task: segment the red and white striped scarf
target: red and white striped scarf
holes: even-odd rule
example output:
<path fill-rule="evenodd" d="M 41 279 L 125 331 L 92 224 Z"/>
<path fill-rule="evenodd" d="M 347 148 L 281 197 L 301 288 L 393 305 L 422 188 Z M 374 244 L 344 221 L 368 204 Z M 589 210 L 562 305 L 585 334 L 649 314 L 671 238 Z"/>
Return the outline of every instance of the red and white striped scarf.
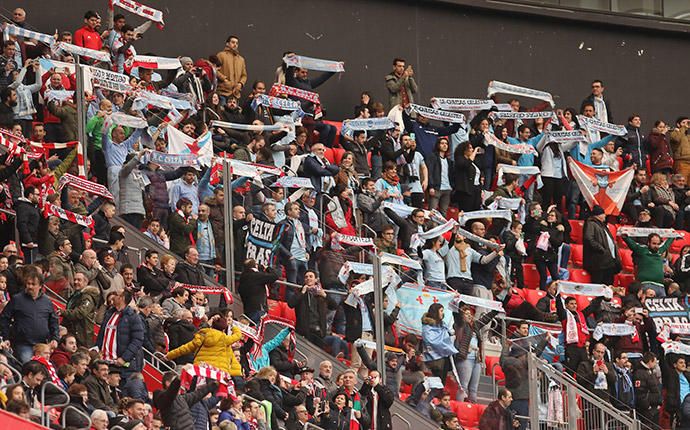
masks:
<path fill-rule="evenodd" d="M 227 304 L 233 304 L 234 300 L 230 291 L 226 288 L 221 286 L 217 287 L 211 286 L 203 286 L 197 285 L 183 284 L 180 286 L 191 292 L 201 292 L 205 294 L 217 295 L 218 294 L 223 294 L 224 297 Z"/>
<path fill-rule="evenodd" d="M 229 374 L 211 365 L 205 363 L 200 365 L 196 365 L 183 369 L 180 379 L 181 379 L 181 387 L 188 391 L 194 377 L 210 379 L 217 381 L 219 384 L 219 388 L 216 394 L 219 397 L 229 397 L 235 401 L 237 398 L 237 394 L 235 390 L 234 382 Z"/>
<path fill-rule="evenodd" d="M 79 178 L 86 178 L 86 169 L 83 151 L 83 146 L 77 141 L 73 141 L 62 143 L 45 143 L 30 141 L 27 142 L 34 151 L 37 149 L 42 151 L 48 159 L 50 150 L 59 150 L 72 148 L 76 147 L 77 156 L 76 154 Z"/>
<path fill-rule="evenodd" d="M 269 95 L 275 97 L 285 95 L 296 97 L 310 102 L 314 104 L 314 115 L 315 119 L 319 119 L 322 115 L 322 112 L 319 94 L 318 93 L 292 87 L 282 84 L 274 83 L 270 91 Z"/>
<path fill-rule="evenodd" d="M 67 173 L 60 178 L 58 191 L 62 190 L 63 187 L 67 185 L 80 190 L 112 200 L 113 196 L 106 186 Z"/>
<path fill-rule="evenodd" d="M 66 220 L 79 225 L 89 228 L 93 228 L 95 224 L 94 219 L 90 216 L 84 216 L 64 209 L 56 205 L 46 202 L 43 205 L 43 215 L 45 219 L 51 216 L 56 216 L 61 219 Z"/>
<path fill-rule="evenodd" d="M 45 366 L 50 376 L 52 382 L 56 385 L 61 386 L 60 380 L 58 376 L 55 368 L 53 364 L 49 361 L 43 357 L 39 356 L 33 356 L 30 361 L 37 361 Z"/>
<path fill-rule="evenodd" d="M 110 318 L 105 325 L 102 349 L 102 356 L 104 361 L 114 361 L 118 358 L 117 347 L 117 329 L 122 317 L 122 312 L 116 311 Z"/>

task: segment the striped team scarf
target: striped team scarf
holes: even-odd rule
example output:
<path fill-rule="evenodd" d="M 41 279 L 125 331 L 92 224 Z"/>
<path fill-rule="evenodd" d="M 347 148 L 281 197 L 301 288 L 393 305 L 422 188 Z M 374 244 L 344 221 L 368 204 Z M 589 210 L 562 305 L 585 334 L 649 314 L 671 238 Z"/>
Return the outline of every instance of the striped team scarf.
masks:
<path fill-rule="evenodd" d="M 464 213 L 459 217 L 458 221 L 461 225 L 465 225 L 467 221 L 475 219 L 494 218 L 499 218 L 504 219 L 510 223 L 512 222 L 512 211 L 507 209 L 500 210 L 481 210 Z"/>
<path fill-rule="evenodd" d="M 395 124 L 388 116 L 383 118 L 373 118 L 363 119 L 345 120 L 342 125 L 342 133 L 346 133 L 358 130 L 370 131 L 377 130 L 387 130 L 395 128 Z"/>
<path fill-rule="evenodd" d="M 556 114 L 552 111 L 532 112 L 520 112 L 510 111 L 508 112 L 491 112 L 489 116 L 496 119 L 528 120 L 533 119 L 542 118 L 547 119 L 556 118 Z"/>
<path fill-rule="evenodd" d="M 344 62 L 338 61 L 326 60 L 291 54 L 290 54 L 283 57 L 283 61 L 288 66 L 320 71 L 337 73 L 338 72 L 344 72 Z"/>
<path fill-rule="evenodd" d="M 463 111 L 484 110 L 489 109 L 495 105 L 494 101 L 489 99 L 484 100 L 480 99 L 460 98 L 451 98 L 433 97 L 431 100 L 431 105 L 436 109 L 440 109 L 448 111 Z"/>
<path fill-rule="evenodd" d="M 109 129 L 113 124 L 118 125 L 124 126 L 137 129 L 142 128 L 147 128 L 148 126 L 146 119 L 139 117 L 126 114 L 123 112 L 115 112 L 105 118 L 104 122 L 103 129 Z"/>
<path fill-rule="evenodd" d="M 259 106 L 264 106 L 270 108 L 291 111 L 301 111 L 301 106 L 299 102 L 294 100 L 287 99 L 261 94 L 254 97 L 251 107 L 256 111 Z"/>
<path fill-rule="evenodd" d="M 74 188 L 112 200 L 113 196 L 105 186 L 67 173 L 60 178 L 58 192 L 65 186 L 70 186 Z"/>
<path fill-rule="evenodd" d="M 219 388 L 216 394 L 219 397 L 229 397 L 234 400 L 237 400 L 237 395 L 232 377 L 227 373 L 213 366 L 206 363 L 199 365 L 195 365 L 183 369 L 180 378 L 182 388 L 188 391 L 195 377 L 209 379 L 217 381 L 219 384 Z"/>
<path fill-rule="evenodd" d="M 109 9 L 114 11 L 114 6 L 117 6 L 130 12 L 156 23 L 157 27 L 162 30 L 165 24 L 163 19 L 163 15 L 162 11 L 152 8 L 132 0 L 109 0 Z"/>
<path fill-rule="evenodd" d="M 288 131 L 289 127 L 282 123 L 264 125 L 244 124 L 214 120 L 209 124 L 213 127 L 216 127 L 239 130 L 246 131 L 260 132 L 269 131 Z"/>
<path fill-rule="evenodd" d="M 372 238 L 368 238 L 356 236 L 347 235 L 336 233 L 332 240 L 332 244 L 334 249 L 341 250 L 343 249 L 341 245 L 342 244 L 359 247 L 369 247 L 376 248 L 376 247 Z"/>
<path fill-rule="evenodd" d="M 552 95 L 548 92 L 537 90 L 497 81 L 490 81 L 487 91 L 487 96 L 491 97 L 495 94 L 499 93 L 532 98 L 549 102 L 552 107 L 555 105 Z"/>
<path fill-rule="evenodd" d="M 269 93 L 270 96 L 281 96 L 285 95 L 298 98 L 310 102 L 314 104 L 314 118 L 318 119 L 323 115 L 319 95 L 318 93 L 292 87 L 282 84 L 274 83 Z"/>
<path fill-rule="evenodd" d="M 427 118 L 439 121 L 444 121 L 453 123 L 464 124 L 465 122 L 465 116 L 461 113 L 445 111 L 432 108 L 415 104 L 410 104 L 409 106 L 410 110 L 414 112 Z"/>
<path fill-rule="evenodd" d="M 606 122 L 601 121 L 595 118 L 589 118 L 582 115 L 578 115 L 577 118 L 579 125 L 589 130 L 593 130 L 613 135 L 619 136 L 623 136 L 627 134 L 627 129 L 622 125 L 613 124 Z"/>
<path fill-rule="evenodd" d="M 52 382 L 58 386 L 62 386 L 60 380 L 58 376 L 55 368 L 53 364 L 45 358 L 40 356 L 33 356 L 30 361 L 35 361 L 40 363 L 45 366 L 50 376 Z"/>
<path fill-rule="evenodd" d="M 618 227 L 617 234 L 619 236 L 626 235 L 630 237 L 646 237 L 653 233 L 658 234 L 662 238 L 680 238 L 684 237 L 682 233 L 670 228 L 647 228 L 626 226 Z"/>
<path fill-rule="evenodd" d="M 64 42 L 58 42 L 54 45 L 53 50 L 55 52 L 61 50 L 69 53 L 74 55 L 78 55 L 82 57 L 95 59 L 102 62 L 111 63 L 111 57 L 107 52 L 95 50 L 79 46 Z"/>
<path fill-rule="evenodd" d="M 427 240 L 435 238 L 441 236 L 454 228 L 459 224 L 455 219 L 451 219 L 442 224 L 422 233 L 415 233 L 411 236 L 410 243 L 410 248 L 416 248 L 423 245 Z"/>
<path fill-rule="evenodd" d="M 465 238 L 488 248 L 494 249 L 499 249 L 500 245 L 496 243 L 490 241 L 476 235 L 460 227 L 459 226 L 455 233 Z"/>
<path fill-rule="evenodd" d="M 148 91 L 139 91 L 136 95 L 132 108 L 135 110 L 142 110 L 148 105 L 152 105 L 164 109 L 194 110 L 194 106 L 188 101 L 165 96 Z"/>
<path fill-rule="evenodd" d="M 63 102 L 74 98 L 74 91 L 60 90 L 51 90 L 49 89 L 45 91 L 44 96 L 47 101 L 58 100 L 56 101 Z"/>
<path fill-rule="evenodd" d="M 680 342 L 672 341 L 666 341 L 661 345 L 664 350 L 666 354 L 674 353 L 684 355 L 690 355 L 690 345 L 687 345 Z"/>
<path fill-rule="evenodd" d="M 634 336 L 637 334 L 637 330 L 635 326 L 631 324 L 621 323 L 603 323 L 596 326 L 592 335 L 593 339 L 598 340 L 605 336 L 613 336 L 617 337 L 628 336 Z"/>
<path fill-rule="evenodd" d="M 547 143 L 551 142 L 566 143 L 571 143 L 573 142 L 578 143 L 587 141 L 586 137 L 578 130 L 563 130 L 559 131 L 547 131 L 542 134 L 542 141 L 545 141 Z"/>
<path fill-rule="evenodd" d="M 46 143 L 29 141 L 29 145 L 34 151 L 39 150 L 47 155 L 50 150 L 59 150 L 72 148 L 76 148 L 76 160 L 77 162 L 79 179 L 86 180 L 86 168 L 83 147 L 78 141 L 73 141 L 62 143 Z M 69 174 L 65 175 L 74 176 Z"/>
<path fill-rule="evenodd" d="M 261 347 L 264 343 L 266 326 L 269 324 L 274 324 L 282 327 L 291 329 L 289 336 L 291 343 L 296 344 L 296 338 L 294 330 L 294 324 L 290 321 L 280 317 L 272 316 L 268 314 L 264 314 L 260 321 L 259 325 L 256 331 L 257 334 L 256 339 L 252 338 L 254 340 L 254 344 L 251 349 L 250 354 L 255 357 L 259 357 L 261 353 Z M 294 350 L 290 349 L 288 352 L 288 357 L 291 361 L 294 356 Z M 255 371 L 259 369 L 251 369 Z M 252 360 L 250 360 L 250 366 Z"/>
<path fill-rule="evenodd" d="M 6 39 L 10 36 L 15 36 L 23 38 L 32 39 L 39 41 L 50 46 L 52 46 L 56 41 L 54 36 L 49 35 L 33 31 L 20 27 L 10 24 L 6 24 L 4 32 Z"/>
<path fill-rule="evenodd" d="M 484 135 L 484 142 L 497 148 L 511 153 L 524 154 L 531 154 L 536 155 L 537 151 L 532 145 L 524 143 L 518 144 L 512 144 L 501 141 L 499 138 L 492 133 L 486 132 Z"/>
<path fill-rule="evenodd" d="M 191 292 L 201 292 L 205 294 L 213 295 L 217 295 L 222 294 L 224 297 L 227 304 L 232 304 L 234 300 L 231 293 L 227 288 L 220 286 L 203 286 L 197 285 L 183 284 L 180 286 Z"/>
<path fill-rule="evenodd" d="M 84 227 L 90 228 L 94 227 L 95 223 L 91 216 L 84 216 L 64 209 L 56 205 L 46 202 L 44 202 L 42 210 L 44 218 L 48 218 L 51 216 L 56 216 L 61 219 L 66 220 Z"/>

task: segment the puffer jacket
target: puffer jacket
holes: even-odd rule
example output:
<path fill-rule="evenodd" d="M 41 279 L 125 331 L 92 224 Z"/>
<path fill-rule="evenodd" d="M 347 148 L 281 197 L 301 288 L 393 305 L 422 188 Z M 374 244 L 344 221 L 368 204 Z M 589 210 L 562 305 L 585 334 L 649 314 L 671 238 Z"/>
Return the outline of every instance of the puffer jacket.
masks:
<path fill-rule="evenodd" d="M 195 335 L 193 340 L 169 352 L 165 357 L 169 359 L 174 359 L 185 354 L 195 353 L 194 364 L 205 363 L 215 367 L 226 372 L 232 376 L 242 376 L 241 365 L 236 359 L 232 349 L 232 344 L 242 339 L 242 334 L 237 326 L 232 326 L 232 335 L 227 335 L 221 331 L 211 328 L 206 328 L 202 329 Z"/>
<path fill-rule="evenodd" d="M 125 163 L 119 173 L 119 185 L 120 189 L 118 210 L 120 214 L 137 214 L 146 215 L 146 211 L 144 206 L 142 190 L 143 186 L 141 181 L 142 173 L 140 170 L 136 169 L 139 163 L 138 156 L 135 155 L 132 159 Z"/>
<path fill-rule="evenodd" d="M 465 321 L 461 314 L 454 314 L 455 317 L 457 315 L 454 327 L 456 336 L 455 339 L 455 346 L 458 351 L 457 360 L 465 360 L 468 354 L 470 342 L 473 334 L 477 336 L 479 351 L 478 353 L 479 357 L 475 360 L 478 362 L 483 362 L 483 351 L 482 338 L 479 333 L 485 325 L 492 321 L 494 317 L 498 314 L 498 311 L 494 310 L 483 315 L 471 326 Z"/>
<path fill-rule="evenodd" d="M 141 171 L 149 178 L 150 183 L 147 187 L 146 193 L 148 198 L 151 200 L 153 209 L 166 209 L 170 207 L 168 191 L 166 182 L 180 178 L 184 174 L 185 170 L 181 168 L 171 171 L 151 170 L 150 168 L 146 168 Z"/>
<path fill-rule="evenodd" d="M 458 352 L 451 339 L 448 327 L 444 323 L 437 325 L 434 319 L 425 314 L 422 318 L 422 330 L 423 352 L 423 358 L 425 362 L 451 356 Z"/>

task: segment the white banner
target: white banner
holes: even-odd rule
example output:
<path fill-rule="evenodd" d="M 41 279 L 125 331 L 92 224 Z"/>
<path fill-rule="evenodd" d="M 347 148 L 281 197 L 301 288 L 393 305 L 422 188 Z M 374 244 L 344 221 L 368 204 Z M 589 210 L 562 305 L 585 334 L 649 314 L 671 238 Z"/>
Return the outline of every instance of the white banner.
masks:
<path fill-rule="evenodd" d="M 418 270 L 422 270 L 422 266 L 418 261 L 408 258 L 388 253 L 382 252 L 381 255 L 381 264 L 392 264 L 401 266 L 405 266 L 410 268 Z"/>
<path fill-rule="evenodd" d="M 126 93 L 132 89 L 128 76 L 123 74 L 108 70 L 89 66 L 83 66 L 85 85 L 92 81 L 92 85 L 120 93 Z"/>
<path fill-rule="evenodd" d="M 433 97 L 430 102 L 434 108 L 449 111 L 464 111 L 483 110 L 490 109 L 494 104 L 493 100 L 489 99 L 483 100 L 479 99 L 461 98 L 453 98 Z"/>
<path fill-rule="evenodd" d="M 505 312 L 501 302 L 497 301 L 473 296 L 460 294 L 456 299 L 451 302 L 451 307 L 454 307 L 454 312 L 459 311 L 459 303 L 464 303 L 472 306 L 486 308 L 484 309 L 495 310 L 499 312 Z"/>
<path fill-rule="evenodd" d="M 458 221 L 460 225 L 466 225 L 467 221 L 475 219 L 494 218 L 506 219 L 510 223 L 512 223 L 512 218 L 513 216 L 511 210 L 505 209 L 500 210 L 481 210 L 464 213 L 459 217 Z"/>
<path fill-rule="evenodd" d="M 627 133 L 627 129 L 622 125 L 618 125 L 605 122 L 599 120 L 595 118 L 589 118 L 582 115 L 578 115 L 577 118 L 579 123 L 581 127 L 602 132 L 613 135 L 620 136 L 625 136 Z"/>
<path fill-rule="evenodd" d="M 410 104 L 409 108 L 418 114 L 430 119 L 454 123 L 465 124 L 465 116 L 462 114 L 456 112 L 452 112 L 435 109 L 428 107 L 414 104 Z"/>
<path fill-rule="evenodd" d="M 420 246 L 423 246 L 426 241 L 433 238 L 441 236 L 445 233 L 451 230 L 459 224 L 453 218 L 445 223 L 422 233 L 416 233 L 411 236 L 411 241 L 410 248 L 416 248 Z"/>
<path fill-rule="evenodd" d="M 634 325 L 623 323 L 601 323 L 595 327 L 592 337 L 597 341 L 604 336 L 615 336 L 617 337 L 630 335 L 631 336 L 635 335 L 636 329 Z"/>
<path fill-rule="evenodd" d="M 271 186 L 286 188 L 305 188 L 314 189 L 313 185 L 310 179 L 305 177 L 287 176 L 282 176 Z"/>
<path fill-rule="evenodd" d="M 321 59 L 302 56 L 294 54 L 290 54 L 283 57 L 283 60 L 287 66 L 302 68 L 313 70 L 336 73 L 345 71 L 344 66 L 344 62 L 340 61 L 325 60 Z"/>
<path fill-rule="evenodd" d="M 618 228 L 617 233 L 618 236 L 626 235 L 630 237 L 646 237 L 650 234 L 655 233 L 664 239 L 669 238 L 680 238 L 684 237 L 684 233 L 670 228 L 647 228 L 627 226 L 622 226 Z"/>
<path fill-rule="evenodd" d="M 214 120 L 210 122 L 211 127 L 216 127 L 246 131 L 260 132 L 269 131 L 284 131 L 286 132 L 290 130 L 288 126 L 284 124 L 280 123 L 266 125 L 244 124 L 228 122 Z"/>
<path fill-rule="evenodd" d="M 600 297 L 612 297 L 613 293 L 610 287 L 606 286 L 605 284 L 601 284 L 579 283 L 567 281 L 558 281 L 558 292 L 567 295 L 582 295 Z"/>
<path fill-rule="evenodd" d="M 492 112 L 488 115 L 496 119 L 511 119 L 528 120 L 532 119 L 541 118 L 547 119 L 556 117 L 554 111 L 532 112 L 519 112 L 511 111 L 509 112 Z"/>
<path fill-rule="evenodd" d="M 680 342 L 672 341 L 666 341 L 661 345 L 664 350 L 665 354 L 673 353 L 683 355 L 690 355 L 690 345 L 687 345 Z"/>

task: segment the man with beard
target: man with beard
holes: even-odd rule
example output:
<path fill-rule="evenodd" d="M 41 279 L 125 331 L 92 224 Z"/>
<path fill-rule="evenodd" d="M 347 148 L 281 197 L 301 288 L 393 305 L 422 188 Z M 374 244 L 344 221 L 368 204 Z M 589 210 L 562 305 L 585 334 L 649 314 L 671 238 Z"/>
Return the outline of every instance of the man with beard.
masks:
<path fill-rule="evenodd" d="M 15 90 L 7 87 L 2 89 L 0 93 L 0 127 L 10 129 L 14 122 L 14 108 L 17 104 L 17 94 Z"/>

